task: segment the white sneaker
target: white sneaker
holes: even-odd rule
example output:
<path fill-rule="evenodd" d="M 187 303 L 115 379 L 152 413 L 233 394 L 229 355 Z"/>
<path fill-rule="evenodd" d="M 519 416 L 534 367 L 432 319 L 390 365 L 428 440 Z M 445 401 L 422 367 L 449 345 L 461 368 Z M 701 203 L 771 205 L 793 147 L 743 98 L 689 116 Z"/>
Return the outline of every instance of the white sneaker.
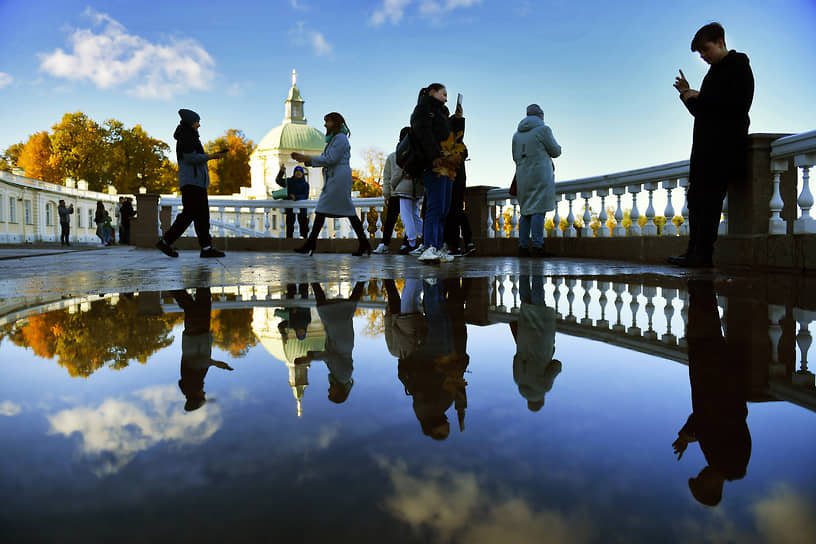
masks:
<path fill-rule="evenodd" d="M 425 277 L 424 282 L 431 286 L 435 286 L 437 283 L 437 282 L 436 278 L 426 278 Z"/>
<path fill-rule="evenodd" d="M 388 246 L 383 243 L 380 243 L 377 247 L 377 248 L 373 250 L 373 253 L 378 254 L 382 254 L 387 253 L 388 249 Z"/>
<path fill-rule="evenodd" d="M 455 257 L 445 250 L 443 250 L 438 252 L 439 256 L 440 262 L 444 263 L 453 261 Z"/>
<path fill-rule="evenodd" d="M 408 254 L 412 255 L 417 256 L 422 255 L 425 250 L 425 248 L 423 244 L 421 244 L 414 249 Z"/>
<path fill-rule="evenodd" d="M 435 247 L 431 246 L 422 252 L 422 253 L 418 258 L 419 261 L 424 262 L 436 262 L 440 261 L 441 255 Z"/>

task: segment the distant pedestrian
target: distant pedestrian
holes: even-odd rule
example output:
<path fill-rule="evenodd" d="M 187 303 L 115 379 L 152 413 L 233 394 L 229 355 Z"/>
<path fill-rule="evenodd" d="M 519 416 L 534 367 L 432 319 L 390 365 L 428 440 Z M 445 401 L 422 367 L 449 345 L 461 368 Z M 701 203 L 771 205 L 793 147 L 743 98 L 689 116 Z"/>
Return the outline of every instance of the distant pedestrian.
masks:
<path fill-rule="evenodd" d="M 451 170 L 451 160 L 456 158 L 452 153 L 453 133 L 464 128 L 462 109 L 458 105 L 455 115 L 451 116 L 445 104 L 447 100 L 447 89 L 441 83 L 434 83 L 420 90 L 417 104 L 411 116 L 411 130 L 419 148 L 419 153 L 423 159 L 423 182 L 426 200 L 423 241 L 425 249 L 418 259 L 424 262 L 446 262 L 454 259 L 443 251 L 443 241 L 445 219 L 450 208 L 452 187 L 452 177 L 455 177 L 455 167 Z"/>
<path fill-rule="evenodd" d="M 723 27 L 718 23 L 711 23 L 699 29 L 692 40 L 691 50 L 697 52 L 711 67 L 704 78 L 699 91 L 692 89 L 681 70 L 674 84 L 685 106 L 694 117 L 693 141 L 690 159 L 687 200 L 690 234 L 687 253 L 669 258 L 671 264 L 688 267 L 710 267 L 722 212 L 722 205 L 730 183 L 742 181 L 745 175 L 749 114 L 754 92 L 754 78 L 747 55 L 726 48 Z"/>
<path fill-rule="evenodd" d="M 382 178 L 383 194 L 387 210 L 382 242 L 374 252 L 379 253 L 386 253 L 392 237 L 397 218 L 401 216 L 404 229 L 404 240 L 399 252 L 404 255 L 418 248 L 418 238 L 422 230 L 422 221 L 419 210 L 419 200 L 422 196 L 424 190 L 421 180 L 414 178 L 396 164 L 396 152 L 392 152 L 387 158 L 384 167 Z M 410 127 L 404 127 L 400 133 L 400 142 L 410 131 Z"/>
<path fill-rule="evenodd" d="M 106 221 L 110 223 L 110 218 L 108 213 L 104 206 L 103 202 L 98 201 L 96 207 L 94 221 L 97 225 L 96 234 L 99 238 L 102 245 L 109 245 L 110 235 L 105 225 Z"/>
<path fill-rule="evenodd" d="M 287 190 L 288 199 L 295 201 L 308 199 L 310 187 L 308 181 L 306 180 L 304 167 L 298 166 L 295 167 L 292 177 L 287 179 L 285 176 L 285 165 L 282 164 L 276 179 L 276 183 Z M 306 208 L 300 208 L 297 213 L 297 218 L 299 226 L 300 237 L 305 239 L 308 235 L 309 227 L 309 222 Z M 293 208 L 285 208 L 286 238 L 294 238 L 295 211 Z"/>
<path fill-rule="evenodd" d="M 209 160 L 223 158 L 228 151 L 220 151 L 213 153 L 205 153 L 199 137 L 200 117 L 195 111 L 181 108 L 178 112 L 181 120 L 174 133 L 176 141 L 176 155 L 178 163 L 178 180 L 182 197 L 182 210 L 169 229 L 156 243 L 156 247 L 169 256 L 178 258 L 178 252 L 171 246 L 186 230 L 193 222 L 201 250 L 200 258 L 216 258 L 225 256 L 224 252 L 212 247 L 212 240 L 209 230 L 209 208 L 207 191 L 210 181 L 207 164 Z"/>
<path fill-rule="evenodd" d="M 545 255 L 543 246 L 545 214 L 555 208 L 555 193 L 554 164 L 552 159 L 561 155 L 562 149 L 553 136 L 552 129 L 543 122 L 543 111 L 538 104 L 532 104 L 527 107 L 526 116 L 519 124 L 512 141 L 512 154 L 516 167 L 517 195 L 521 216 L 519 223 L 519 256 L 524 257 L 530 256 L 541 257 Z"/>
<path fill-rule="evenodd" d="M 125 244 L 130 244 L 130 224 L 132 219 L 136 214 L 132 205 L 132 197 L 125 197 L 123 200 L 120 211 L 120 243 Z"/>
<path fill-rule="evenodd" d="M 331 112 L 324 117 L 326 132 L 326 146 L 322 154 L 314 157 L 295 152 L 291 154 L 292 159 L 310 166 L 323 167 L 324 184 L 317 205 L 312 231 L 306 243 L 295 251 L 301 253 L 314 254 L 317 238 L 324 225 L 326 217 L 338 218 L 339 217 L 348 218 L 359 242 L 358 249 L 351 254 L 357 256 L 371 253 L 371 248 L 362 224 L 351 199 L 352 173 L 349 163 L 350 157 L 349 128 L 341 113 Z"/>
<path fill-rule="evenodd" d="M 117 203 L 115 207 L 114 215 L 116 224 L 118 228 L 119 233 L 119 237 L 120 243 L 124 243 L 123 238 L 123 226 L 121 216 L 121 208 L 124 200 L 124 196 L 120 196 Z"/>
<path fill-rule="evenodd" d="M 61 233 L 60 237 L 61 245 L 71 246 L 69 237 L 70 233 L 70 217 L 74 212 L 73 204 L 66 207 L 65 202 L 63 199 L 59 200 L 58 211 Z"/>

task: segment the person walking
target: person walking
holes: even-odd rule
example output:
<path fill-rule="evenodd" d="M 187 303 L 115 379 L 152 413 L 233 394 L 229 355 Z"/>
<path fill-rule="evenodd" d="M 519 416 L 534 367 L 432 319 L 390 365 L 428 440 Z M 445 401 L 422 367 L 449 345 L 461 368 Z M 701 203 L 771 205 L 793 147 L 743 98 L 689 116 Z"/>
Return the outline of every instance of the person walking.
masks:
<path fill-rule="evenodd" d="M 418 245 L 418 236 L 422 229 L 422 221 L 419 210 L 419 200 L 422 196 L 424 190 L 421 181 L 413 178 L 396 164 L 396 151 L 387 156 L 383 172 L 383 193 L 387 209 L 382 242 L 373 252 L 386 254 L 398 216 L 402 217 L 404 232 L 404 241 L 398 253 L 407 254 L 417 249 Z M 410 131 L 410 127 L 404 127 L 400 132 L 400 142 Z"/>
<path fill-rule="evenodd" d="M 120 244 L 130 244 L 130 224 L 131 220 L 136 214 L 133 207 L 131 197 L 124 197 L 120 210 L 120 226 Z"/>
<path fill-rule="evenodd" d="M 201 250 L 200 257 L 205 258 L 225 257 L 225 253 L 213 247 L 210 233 L 209 210 L 207 191 L 210 181 L 207 163 L 210 160 L 223 158 L 227 152 L 205 153 L 199 137 L 200 117 L 195 111 L 181 108 L 178 112 L 181 120 L 174 133 L 176 141 L 176 155 L 178 163 L 178 181 L 182 196 L 182 210 L 168 230 L 156 243 L 156 247 L 170 257 L 178 257 L 178 253 L 172 245 L 186 230 L 193 222 Z"/>
<path fill-rule="evenodd" d="M 293 176 L 287 179 L 285 176 L 285 165 L 282 164 L 276 179 L 276 183 L 287 190 L 288 194 L 288 199 L 296 201 L 299 200 L 307 200 L 309 196 L 309 185 L 305 177 L 305 169 L 300 166 L 296 166 L 293 173 Z M 301 238 L 307 238 L 309 231 L 309 222 L 306 208 L 300 208 L 297 214 L 300 234 Z M 295 210 L 292 208 L 285 208 L 286 238 L 293 238 L 294 233 L 295 215 Z"/>
<path fill-rule="evenodd" d="M 351 255 L 358 256 L 371 253 L 371 248 L 361 221 L 357 214 L 351 199 L 352 173 L 349 163 L 350 157 L 349 129 L 343 116 L 337 112 L 331 112 L 324 117 L 326 147 L 320 156 L 310 156 L 295 152 L 290 155 L 293 159 L 308 166 L 318 166 L 323 168 L 324 183 L 318 202 L 312 230 L 305 244 L 294 251 L 311 255 L 315 252 L 317 238 L 324 225 L 326 217 L 337 218 L 341 217 L 348 218 L 359 242 L 358 249 Z"/>
<path fill-rule="evenodd" d="M 61 199 L 57 208 L 61 231 L 60 239 L 61 245 L 70 246 L 69 233 L 70 235 L 70 217 L 74 212 L 73 204 L 66 207 L 65 201 Z"/>
<path fill-rule="evenodd" d="M 109 235 L 105 226 L 106 220 L 109 221 L 109 215 L 102 202 L 98 200 L 96 207 L 94 221 L 97 225 L 96 234 L 100 240 L 103 246 L 109 245 Z"/>
<path fill-rule="evenodd" d="M 725 31 L 719 23 L 712 23 L 699 28 L 691 43 L 691 50 L 699 53 L 701 58 L 710 65 L 699 91 L 692 89 L 681 70 L 674 84 L 683 103 L 694 118 L 693 138 L 689 169 L 687 204 L 689 212 L 689 240 L 686 253 L 667 259 L 670 264 L 687 267 L 713 267 L 712 258 L 725 196 L 730 183 L 742 181 L 746 174 L 747 135 L 750 122 L 749 114 L 754 92 L 754 79 L 749 59 L 745 54 L 726 48 Z"/>
<path fill-rule="evenodd" d="M 561 155 L 562 149 L 555 139 L 551 129 L 543 120 L 543 111 L 538 104 L 530 104 L 526 110 L 526 117 L 520 122 L 512 140 L 512 156 L 516 165 L 517 199 L 519 203 L 521 216 L 519 223 L 519 248 L 518 253 L 520 257 L 541 257 L 545 255 L 543 245 L 545 214 L 555 208 L 554 165 L 552 159 Z"/>
<path fill-rule="evenodd" d="M 463 129 L 463 118 L 461 106 L 457 105 L 456 115 L 451 116 L 445 104 L 447 100 L 447 91 L 444 85 L 437 83 L 432 84 L 420 90 L 417 104 L 411 116 L 411 130 L 418 146 L 418 151 L 422 158 L 423 173 L 422 177 L 426 201 L 423 242 L 426 248 L 418 259 L 423 262 L 447 262 L 454 259 L 443 250 L 444 222 L 450 208 L 452 181 L 462 155 L 454 153 L 453 131 Z"/>

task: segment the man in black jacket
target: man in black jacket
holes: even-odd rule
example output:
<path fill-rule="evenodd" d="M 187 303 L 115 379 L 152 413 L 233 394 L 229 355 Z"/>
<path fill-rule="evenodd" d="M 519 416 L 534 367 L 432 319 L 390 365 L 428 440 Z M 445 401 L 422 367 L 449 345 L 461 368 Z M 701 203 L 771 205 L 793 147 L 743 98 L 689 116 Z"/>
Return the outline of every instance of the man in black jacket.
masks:
<path fill-rule="evenodd" d="M 691 42 L 691 50 L 699 53 L 702 59 L 711 65 L 699 91 L 691 89 L 682 71 L 674 84 L 684 104 L 695 119 L 691 154 L 687 203 L 689 211 L 689 244 L 686 254 L 669 258 L 669 263 L 689 267 L 710 267 L 724 200 L 729 183 L 742 182 L 745 174 L 749 114 L 754 92 L 754 80 L 748 57 L 726 47 L 723 27 L 717 23 L 711 23 L 699 29 Z"/>

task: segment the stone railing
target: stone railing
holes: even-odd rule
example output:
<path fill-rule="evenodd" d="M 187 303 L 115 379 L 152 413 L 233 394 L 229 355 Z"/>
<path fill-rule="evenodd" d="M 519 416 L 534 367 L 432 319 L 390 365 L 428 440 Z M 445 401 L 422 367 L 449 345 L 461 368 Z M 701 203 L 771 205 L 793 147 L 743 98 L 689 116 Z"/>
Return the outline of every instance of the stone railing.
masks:
<path fill-rule="evenodd" d="M 777 139 L 771 145 L 771 171 L 773 175 L 773 189 L 770 204 L 770 216 L 768 230 L 768 234 L 788 234 L 792 232 L 798 234 L 811 234 L 816 233 L 816 221 L 813 217 L 811 212 L 814 202 L 814 198 L 810 188 L 810 170 L 816 163 L 816 130 Z M 782 174 L 789 171 L 792 160 L 794 169 L 801 170 L 801 190 L 796 202 L 785 202 L 780 191 L 780 183 Z M 788 214 L 788 220 L 783 218 L 783 209 L 786 207 L 796 209 L 796 213 Z"/>

